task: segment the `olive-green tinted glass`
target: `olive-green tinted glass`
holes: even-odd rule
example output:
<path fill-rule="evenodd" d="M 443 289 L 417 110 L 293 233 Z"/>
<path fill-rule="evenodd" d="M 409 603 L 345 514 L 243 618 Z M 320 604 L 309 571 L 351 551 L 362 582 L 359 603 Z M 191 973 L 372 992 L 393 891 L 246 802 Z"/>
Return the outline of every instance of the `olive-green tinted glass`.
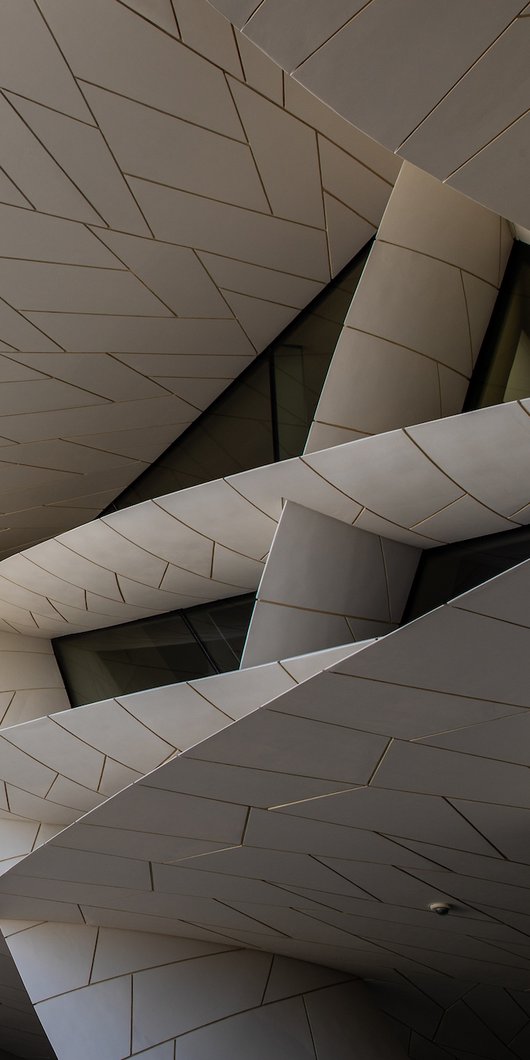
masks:
<path fill-rule="evenodd" d="M 461 594 L 477 586 L 530 557 L 530 527 L 524 527 L 497 534 L 489 535 L 423 551 L 403 616 L 402 624 L 409 622 Z"/>
<path fill-rule="evenodd" d="M 53 645 L 72 706 L 76 706 L 142 690 L 194 679 L 238 668 L 254 601 L 254 595 L 235 598 L 118 626 L 55 639 Z"/>
<path fill-rule="evenodd" d="M 108 511 L 127 507 L 135 503 L 302 453 L 330 362 L 342 327 L 369 251 L 369 244 L 283 332 L 202 414 L 169 448 L 110 505 Z"/>

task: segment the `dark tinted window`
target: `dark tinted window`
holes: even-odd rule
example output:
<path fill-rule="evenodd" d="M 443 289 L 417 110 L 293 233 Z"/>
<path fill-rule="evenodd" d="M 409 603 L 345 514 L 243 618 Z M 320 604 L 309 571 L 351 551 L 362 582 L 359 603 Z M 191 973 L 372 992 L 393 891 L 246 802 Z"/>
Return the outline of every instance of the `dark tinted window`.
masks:
<path fill-rule="evenodd" d="M 421 557 L 406 608 L 403 615 L 402 625 L 420 616 L 453 598 L 475 587 L 530 557 L 530 527 L 523 527 L 515 530 L 473 539 L 424 551 Z"/>
<path fill-rule="evenodd" d="M 127 507 L 140 501 L 300 454 L 303 450 L 326 375 L 337 341 L 369 251 L 369 244 L 295 320 L 153 464 L 110 505 L 108 511 Z"/>
<path fill-rule="evenodd" d="M 238 668 L 254 601 L 253 594 L 140 621 L 55 639 L 53 645 L 72 706 L 76 706 L 141 690 L 194 679 Z"/>

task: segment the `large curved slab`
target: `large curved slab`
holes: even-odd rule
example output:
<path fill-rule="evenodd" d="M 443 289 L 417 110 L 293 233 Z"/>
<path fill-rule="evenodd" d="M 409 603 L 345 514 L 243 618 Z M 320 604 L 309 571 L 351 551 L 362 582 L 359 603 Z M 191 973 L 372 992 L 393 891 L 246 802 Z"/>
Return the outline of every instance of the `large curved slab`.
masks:
<path fill-rule="evenodd" d="M 41 702 L 41 715 L 19 724 L 4 724 L 0 733 L 0 767 L 2 778 L 2 802 L 0 808 L 0 873 L 109 798 L 169 760 L 267 703 L 337 660 L 366 645 L 362 642 L 340 646 L 239 671 L 219 674 L 185 683 L 170 685 L 70 709 L 45 713 L 45 702 Z M 315 781 L 315 795 L 329 789 Z M 200 846 L 190 840 L 190 852 L 199 852 Z"/>
<path fill-rule="evenodd" d="M 530 403 L 524 400 L 359 440 L 187 489 L 104 517 L 0 563 L 0 618 L 8 629 L 30 635 L 52 636 L 111 625 L 256 589 L 286 499 L 397 542 L 424 547 L 527 525 L 530 509 L 527 468 L 530 457 Z"/>
<path fill-rule="evenodd" d="M 413 166 L 403 164 L 350 307 L 329 368 L 306 445 L 309 452 L 364 435 L 368 435 L 460 413 L 512 246 L 512 236 L 507 222 Z"/>
<path fill-rule="evenodd" d="M 156 1057 L 161 1060 L 213 1055 L 222 1060 L 247 1053 L 261 1059 L 277 1049 L 285 1060 L 339 1060 L 351 1050 L 362 1049 L 364 1056 L 390 1060 L 405 1060 L 406 1053 L 393 1035 L 388 1021 L 373 1005 L 364 985 L 343 974 L 268 954 L 245 952 L 214 943 L 94 929 L 90 927 L 52 924 L 17 929 L 17 924 L 5 924 L 10 947 L 24 971 L 36 1010 L 61 1057 L 74 1048 L 77 1060 L 92 1060 L 98 1055 Z"/>
<path fill-rule="evenodd" d="M 261 949 L 337 967 L 362 976 L 384 980 L 393 969 L 409 977 L 430 972 L 521 990 L 529 989 L 530 967 L 525 951 L 528 882 L 527 819 L 530 806 L 527 779 L 528 682 L 515 662 L 527 656 L 530 633 L 527 604 L 530 562 L 526 562 L 332 665 L 146 776 L 75 823 L 6 872 L 0 881 L 0 907 L 5 918 L 64 922 L 195 937 Z M 447 901 L 453 910 L 447 919 L 434 918 L 428 907 L 432 901 Z M 202 841 L 200 856 L 190 854 L 190 839 Z M 332 785 L 331 793 L 315 794 L 316 782 Z M 298 787 L 294 800 L 288 793 L 289 783 Z"/>
<path fill-rule="evenodd" d="M 340 115 L 390 149 L 498 213 L 528 228 L 530 221 L 526 182 L 528 159 L 528 88 L 527 59 L 530 29 L 528 5 L 519 0 L 499 4 L 492 0 L 470 0 L 464 7 L 456 0 L 440 5 L 434 0 L 367 0 L 339 0 L 325 7 L 314 0 L 303 0 L 287 5 L 278 0 L 265 0 L 259 4 L 242 0 L 209 0 L 248 39 L 277 61 L 296 83 L 307 88 Z"/>
<path fill-rule="evenodd" d="M 448 975 L 463 980 L 520 991 L 528 988 L 530 968 L 525 952 L 527 757 L 527 680 L 519 662 L 528 652 L 529 625 L 527 603 L 530 562 L 526 562 L 377 642 L 353 646 L 153 692 L 142 693 L 3 730 L 2 767 L 10 808 L 2 814 L 3 875 L 0 881 L 0 910 L 4 919 L 30 922 L 3 926 L 16 937 L 32 930 L 43 961 L 63 952 L 81 955 L 79 933 L 87 937 L 90 962 L 98 929 L 200 939 L 211 945 L 248 948 L 327 965 L 380 982 L 383 1007 L 392 1005 L 386 984 L 408 982 L 401 1005 L 415 1005 L 411 982 Z M 88 771 L 106 776 L 102 756 L 111 768 L 104 785 L 69 817 L 49 820 L 46 809 L 57 812 L 55 785 L 79 789 Z M 50 1013 L 50 1030 L 82 1000 L 78 989 L 90 990 L 88 1013 L 99 994 L 87 980 L 73 990 L 70 979 L 51 1007 L 44 995 L 33 999 Z M 452 906 L 450 919 L 433 921 L 428 905 L 437 899 Z M 29 983 L 37 972 L 34 943 L 28 935 L 30 962 L 18 952 Z M 219 716 L 217 724 L 200 717 L 199 702 Z M 27 773 L 26 807 L 14 782 Z M 119 787 L 130 785 L 110 799 L 112 767 Z M 443 1035 L 456 1034 L 444 1016 Z"/>

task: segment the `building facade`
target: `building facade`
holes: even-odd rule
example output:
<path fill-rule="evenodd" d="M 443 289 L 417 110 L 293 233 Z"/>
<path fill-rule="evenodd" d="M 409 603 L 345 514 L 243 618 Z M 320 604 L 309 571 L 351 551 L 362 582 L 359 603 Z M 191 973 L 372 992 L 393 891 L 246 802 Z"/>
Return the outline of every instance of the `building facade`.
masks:
<path fill-rule="evenodd" d="M 519 0 L 290 0 L 7 0 L 0 13 L 2 58 L 0 212 L 0 1056 L 42 1060 L 270 1060 L 524 1060 L 530 1051 L 530 732 L 527 661 L 530 645 L 530 211 L 527 194 L 530 6 Z"/>

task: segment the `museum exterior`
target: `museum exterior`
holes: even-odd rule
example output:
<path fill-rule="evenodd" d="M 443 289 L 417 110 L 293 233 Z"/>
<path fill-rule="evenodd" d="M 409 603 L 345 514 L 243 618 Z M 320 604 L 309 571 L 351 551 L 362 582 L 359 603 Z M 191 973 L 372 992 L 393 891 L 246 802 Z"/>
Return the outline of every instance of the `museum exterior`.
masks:
<path fill-rule="evenodd" d="M 461 1060 L 526 1060 L 530 1052 L 530 476 L 530 5 L 518 0 L 27 0 L 6 0 L 0 11 L 0 746 L 0 1057 L 44 1060 Z"/>

